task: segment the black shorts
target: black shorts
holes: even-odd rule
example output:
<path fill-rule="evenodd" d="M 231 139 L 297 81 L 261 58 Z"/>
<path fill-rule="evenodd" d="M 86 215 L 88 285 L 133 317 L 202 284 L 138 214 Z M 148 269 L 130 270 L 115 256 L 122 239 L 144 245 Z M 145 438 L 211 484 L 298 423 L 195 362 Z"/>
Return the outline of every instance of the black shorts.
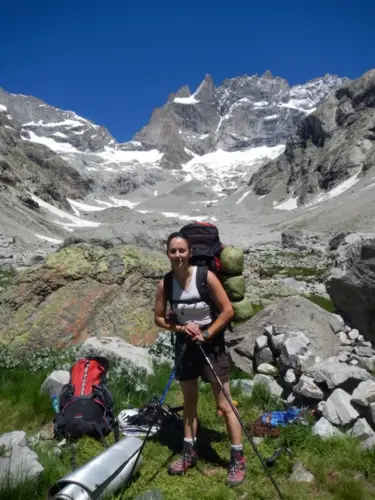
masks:
<path fill-rule="evenodd" d="M 188 344 L 180 364 L 176 369 L 176 380 L 183 381 L 195 380 L 201 377 L 204 382 L 212 383 L 217 381 L 212 371 L 198 345 L 188 341 Z M 222 383 L 229 382 L 230 366 L 229 355 L 224 345 L 216 346 L 202 344 L 205 352 L 210 361 L 215 372 Z M 175 360 L 178 359 L 183 344 L 177 341 L 175 348 Z"/>

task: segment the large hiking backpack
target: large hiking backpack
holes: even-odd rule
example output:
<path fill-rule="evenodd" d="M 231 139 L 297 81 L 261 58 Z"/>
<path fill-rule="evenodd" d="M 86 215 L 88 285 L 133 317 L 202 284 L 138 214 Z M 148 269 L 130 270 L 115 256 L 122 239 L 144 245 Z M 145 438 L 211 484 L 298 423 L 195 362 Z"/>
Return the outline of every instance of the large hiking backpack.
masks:
<path fill-rule="evenodd" d="M 199 266 L 204 266 L 216 274 L 220 271 L 220 253 L 224 247 L 220 240 L 218 228 L 213 224 L 205 222 L 193 222 L 181 228 L 180 233 L 189 240 L 192 251 L 191 264 Z"/>
<path fill-rule="evenodd" d="M 63 388 L 60 398 L 60 411 L 55 418 L 54 425 L 55 438 L 71 438 L 76 439 L 86 435 L 95 438 L 100 438 L 106 447 L 105 437 L 113 430 L 117 441 L 118 437 L 117 425 L 113 410 L 113 398 L 106 385 L 106 376 L 109 366 L 108 360 L 103 357 L 90 356 L 79 360 L 70 369 L 70 381 Z"/>
<path fill-rule="evenodd" d="M 215 303 L 211 300 L 207 284 L 207 274 L 209 270 L 218 275 L 221 269 L 220 254 L 224 247 L 220 240 L 218 228 L 213 224 L 205 222 L 195 222 L 186 225 L 180 229 L 180 233 L 187 238 L 190 244 L 192 252 L 191 263 L 197 266 L 196 283 L 201 300 L 210 305 L 212 318 L 216 319 L 219 313 Z M 177 302 L 173 298 L 173 274 L 172 271 L 165 275 L 164 280 L 164 288 L 167 300 L 171 307 Z M 227 328 L 232 329 L 231 323 Z"/>

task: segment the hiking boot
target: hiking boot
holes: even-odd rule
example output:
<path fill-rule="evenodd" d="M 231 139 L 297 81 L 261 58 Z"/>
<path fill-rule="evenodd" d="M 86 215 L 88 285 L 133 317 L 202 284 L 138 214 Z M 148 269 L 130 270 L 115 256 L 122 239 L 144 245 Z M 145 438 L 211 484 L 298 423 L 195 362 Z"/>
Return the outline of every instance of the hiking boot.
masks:
<path fill-rule="evenodd" d="M 231 452 L 231 456 L 228 474 L 226 482 L 228 486 L 233 487 L 238 486 L 242 484 L 245 478 L 246 472 L 246 460 L 243 454 L 243 451 L 233 450 Z"/>
<path fill-rule="evenodd" d="M 184 442 L 184 446 L 183 451 L 181 457 L 172 463 L 168 469 L 168 473 L 171 475 L 182 475 L 190 468 L 195 467 L 197 460 L 197 454 L 192 444 Z"/>

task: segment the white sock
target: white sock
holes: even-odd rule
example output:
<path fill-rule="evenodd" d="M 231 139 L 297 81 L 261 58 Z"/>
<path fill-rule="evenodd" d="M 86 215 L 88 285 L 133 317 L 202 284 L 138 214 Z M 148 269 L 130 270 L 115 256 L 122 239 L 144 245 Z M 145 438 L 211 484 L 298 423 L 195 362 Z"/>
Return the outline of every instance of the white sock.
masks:
<path fill-rule="evenodd" d="M 193 445 L 195 442 L 193 438 L 184 438 L 184 442 L 189 444 Z"/>
<path fill-rule="evenodd" d="M 231 449 L 235 451 L 243 451 L 243 446 L 242 444 L 240 445 L 231 445 Z"/>

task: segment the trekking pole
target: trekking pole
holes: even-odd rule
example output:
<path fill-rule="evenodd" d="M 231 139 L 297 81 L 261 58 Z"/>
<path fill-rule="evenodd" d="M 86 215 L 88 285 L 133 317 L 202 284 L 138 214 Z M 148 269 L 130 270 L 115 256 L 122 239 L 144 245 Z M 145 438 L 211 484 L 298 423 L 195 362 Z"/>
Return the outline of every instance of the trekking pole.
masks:
<path fill-rule="evenodd" d="M 182 346 L 180 353 L 175 363 L 171 374 L 168 380 L 167 384 L 159 401 L 160 405 L 164 403 L 165 398 L 175 376 L 177 368 L 181 363 L 187 347 L 187 341 Z M 151 421 L 144 440 L 142 444 L 137 452 L 138 454 L 132 469 L 128 478 L 128 484 L 135 469 L 144 447 L 150 434 L 155 420 L 157 416 L 156 413 L 154 417 Z"/>
<path fill-rule="evenodd" d="M 208 364 L 222 391 L 225 397 L 230 405 L 238 420 L 253 449 L 270 479 L 279 496 L 280 500 L 284 500 L 284 498 L 279 487 L 273 477 L 263 460 L 261 455 L 257 447 L 249 433 L 246 428 L 243 422 L 237 409 L 233 403 L 229 395 L 215 371 L 212 365 L 201 344 L 202 343 L 197 343 L 205 359 Z"/>

